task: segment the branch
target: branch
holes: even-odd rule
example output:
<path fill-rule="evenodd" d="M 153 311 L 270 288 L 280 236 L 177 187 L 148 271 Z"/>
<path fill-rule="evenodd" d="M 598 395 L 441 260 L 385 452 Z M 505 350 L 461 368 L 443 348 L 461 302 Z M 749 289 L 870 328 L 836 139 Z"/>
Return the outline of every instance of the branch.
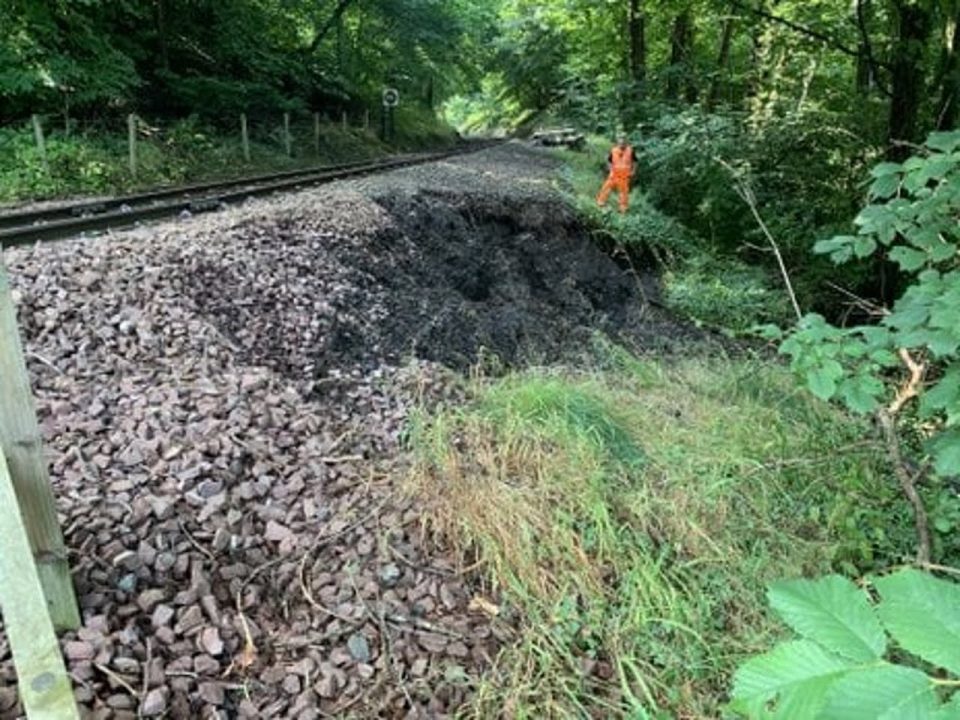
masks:
<path fill-rule="evenodd" d="M 330 18 L 327 21 L 317 32 L 309 47 L 309 53 L 315 51 L 324 38 L 343 15 L 345 11 L 355 0 L 339 0 L 338 4 Z"/>
<path fill-rule="evenodd" d="M 840 41 L 824 32 L 805 26 L 790 20 L 773 14 L 761 8 L 755 7 L 741 0 L 728 0 L 733 6 L 758 16 L 764 19 L 787 27 L 794 31 L 825 43 L 840 52 L 852 57 L 871 59 L 869 55 L 859 50 L 848 47 Z M 890 69 L 889 65 L 873 59 L 872 62 L 878 66 L 886 69 Z"/>
<path fill-rule="evenodd" d="M 899 356 L 910 372 L 910 377 L 899 390 L 895 398 L 886 410 L 892 416 L 897 415 L 909 400 L 918 396 L 926 368 L 926 363 L 916 361 L 906 349 L 899 350 Z"/>
<path fill-rule="evenodd" d="M 803 314 L 798 302 L 786 265 L 778 245 L 758 211 L 756 197 L 748 182 L 740 177 L 735 168 L 721 158 L 715 159 L 731 173 L 738 194 L 749 207 L 753 216 L 770 245 L 776 257 L 789 297 L 798 320 L 802 320 Z"/>
<path fill-rule="evenodd" d="M 910 372 L 910 376 L 898 391 L 896 396 L 889 406 L 878 411 L 877 417 L 884 434 L 889 457 L 895 473 L 905 495 L 913 506 L 918 544 L 917 561 L 922 567 L 931 562 L 931 541 L 927 514 L 921 497 L 916 487 L 917 476 L 909 473 L 903 460 L 900 443 L 895 424 L 895 418 L 909 400 L 918 396 L 926 368 L 926 363 L 915 360 L 907 349 L 900 349 L 899 356 Z"/>

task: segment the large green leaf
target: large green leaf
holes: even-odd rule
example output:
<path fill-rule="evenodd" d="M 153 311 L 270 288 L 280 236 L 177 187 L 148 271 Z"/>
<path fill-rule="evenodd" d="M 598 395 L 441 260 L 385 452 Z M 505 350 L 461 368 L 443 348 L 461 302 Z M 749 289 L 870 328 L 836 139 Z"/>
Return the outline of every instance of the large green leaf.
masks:
<path fill-rule="evenodd" d="M 816 718 L 825 703 L 831 686 L 855 667 L 842 658 L 827 652 L 817 643 L 806 639 L 781 644 L 769 652 L 751 659 L 741 666 L 735 674 L 731 708 L 753 717 L 763 716 L 771 702 L 777 701 L 773 717 L 792 718 Z"/>
<path fill-rule="evenodd" d="M 877 666 L 851 672 L 834 683 L 830 689 L 826 704 L 819 718 L 827 720 L 928 720 L 937 706 L 937 697 L 932 682 L 922 671 L 883 663 Z"/>
<path fill-rule="evenodd" d="M 943 432 L 929 443 L 929 448 L 935 458 L 935 470 L 942 476 L 947 477 L 960 475 L 960 428 L 955 428 Z"/>
<path fill-rule="evenodd" d="M 893 574 L 875 579 L 874 583 L 881 596 L 878 612 L 884 625 L 901 647 L 931 663 L 945 668 L 960 676 L 960 587 L 956 584 L 913 569 L 904 569 Z"/>
<path fill-rule="evenodd" d="M 932 720 L 958 720 L 960 717 L 960 692 L 955 691 L 949 702 L 940 709 L 932 716 Z"/>
<path fill-rule="evenodd" d="M 865 593 L 847 579 L 834 574 L 817 580 L 795 580 L 779 582 L 772 585 L 768 594 L 771 605 L 793 629 L 806 638 L 816 641 L 832 652 L 854 661 L 867 662 L 881 658 L 886 648 L 886 640 L 883 630 Z"/>

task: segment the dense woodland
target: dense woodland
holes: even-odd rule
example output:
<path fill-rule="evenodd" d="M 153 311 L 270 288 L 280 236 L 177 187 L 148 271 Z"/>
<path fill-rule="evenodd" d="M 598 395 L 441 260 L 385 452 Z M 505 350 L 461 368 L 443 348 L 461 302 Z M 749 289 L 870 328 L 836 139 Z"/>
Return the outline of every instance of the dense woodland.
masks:
<path fill-rule="evenodd" d="M 667 369 L 611 347 L 595 375 L 508 377 L 484 388 L 483 401 L 417 427 L 419 481 L 439 498 L 449 492 L 446 526 L 471 553 L 488 552 L 506 598 L 525 613 L 524 635 L 475 698 L 477 717 L 555 717 L 707 717 L 729 712 L 764 718 L 777 701 L 777 717 L 881 717 L 899 701 L 919 717 L 946 720 L 960 715 L 958 586 L 941 578 L 960 573 L 960 306 L 960 0 L 9 0 L 0 7 L 0 200 L 130 188 L 117 129 L 132 112 L 142 119 L 154 169 L 138 182 L 172 182 L 192 178 L 202 165 L 239 173 L 236 126 L 242 112 L 261 125 L 261 164 L 317 161 L 315 155 L 275 158 L 280 116 L 347 118 L 353 129 L 328 127 L 331 145 L 369 154 L 396 150 L 358 124 L 367 111 L 378 114 L 383 87 L 400 89 L 406 147 L 454 141 L 454 132 L 528 135 L 540 127 L 573 126 L 590 138 L 585 152 L 556 151 L 564 192 L 597 243 L 626 266 L 651 268 L 660 276 L 665 306 L 689 323 L 737 343 L 733 358 L 683 359 Z M 622 219 L 594 207 L 610 139 L 627 132 L 640 161 L 633 207 Z M 871 594 L 838 576 L 774 584 L 765 599 L 802 639 L 775 646 L 785 633 L 764 610 L 763 586 L 784 574 L 824 575 L 871 578 Z M 521 498 L 489 479 L 514 474 L 529 482 L 557 481 L 548 492 Z M 436 468 L 475 469 L 471 437 L 486 471 L 451 481 Z M 47 157 L 40 162 L 31 117 L 47 127 Z M 607 686 L 582 677 L 586 665 L 611 668 Z M 549 539 L 529 553 L 504 533 Z M 479 499 L 471 490 L 481 480 L 505 496 Z M 630 484 L 654 476 L 660 484 L 652 494 Z M 646 451 L 666 457 L 646 476 Z"/>

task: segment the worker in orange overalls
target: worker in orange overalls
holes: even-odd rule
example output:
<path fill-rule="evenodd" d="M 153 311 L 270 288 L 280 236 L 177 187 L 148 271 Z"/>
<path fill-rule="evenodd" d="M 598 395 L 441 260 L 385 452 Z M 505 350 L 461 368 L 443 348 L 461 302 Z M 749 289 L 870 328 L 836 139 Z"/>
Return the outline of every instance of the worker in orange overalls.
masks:
<path fill-rule="evenodd" d="M 618 138 L 617 144 L 612 148 L 607 160 L 609 175 L 596 199 L 599 207 L 605 206 L 611 192 L 616 188 L 619 198 L 619 207 L 621 214 L 626 213 L 629 204 L 630 182 L 636 170 L 637 165 L 634 150 L 629 144 L 626 135 L 621 134 Z"/>

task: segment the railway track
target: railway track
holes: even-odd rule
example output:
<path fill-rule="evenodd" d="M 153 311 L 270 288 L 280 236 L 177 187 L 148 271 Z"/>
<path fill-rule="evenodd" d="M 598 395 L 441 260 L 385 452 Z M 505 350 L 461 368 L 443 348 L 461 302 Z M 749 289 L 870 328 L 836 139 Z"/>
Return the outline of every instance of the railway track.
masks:
<path fill-rule="evenodd" d="M 263 175 L 158 190 L 95 201 L 90 201 L 44 209 L 33 209 L 0 214 L 0 248 L 48 240 L 57 240 L 89 232 L 98 232 L 132 226 L 142 222 L 181 215 L 185 212 L 192 214 L 213 211 L 245 199 L 431 162 L 484 149 L 500 141 L 474 142 L 444 152 L 392 157 L 384 160 L 364 161 Z"/>

